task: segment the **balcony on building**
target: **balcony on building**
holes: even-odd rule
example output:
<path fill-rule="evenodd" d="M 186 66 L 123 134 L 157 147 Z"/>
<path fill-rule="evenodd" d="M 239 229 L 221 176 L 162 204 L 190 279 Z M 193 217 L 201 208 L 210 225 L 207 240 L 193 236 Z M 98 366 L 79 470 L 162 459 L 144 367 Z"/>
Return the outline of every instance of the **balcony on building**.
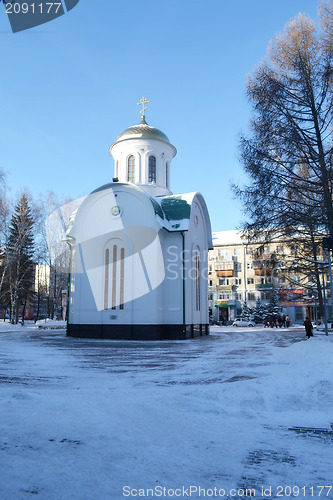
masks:
<path fill-rule="evenodd" d="M 259 268 L 261 267 L 256 267 L 255 269 L 254 267 L 254 272 L 255 276 L 270 276 L 272 273 L 273 268 L 265 267 Z"/>
<path fill-rule="evenodd" d="M 275 254 L 271 253 L 261 253 L 257 252 L 255 258 L 255 260 L 253 260 L 253 264 L 254 274 L 257 276 L 269 276 L 271 275 L 276 263 L 276 259 Z"/>
<path fill-rule="evenodd" d="M 215 263 L 215 269 L 217 277 L 232 277 L 234 272 L 235 266 L 235 262 L 233 261 L 218 261 L 216 262 Z"/>
<path fill-rule="evenodd" d="M 232 291 L 233 289 L 233 285 L 217 285 L 217 289 L 220 291 Z"/>
<path fill-rule="evenodd" d="M 255 287 L 256 290 L 268 290 L 273 289 L 273 283 L 259 283 L 261 284 L 256 284 Z"/>

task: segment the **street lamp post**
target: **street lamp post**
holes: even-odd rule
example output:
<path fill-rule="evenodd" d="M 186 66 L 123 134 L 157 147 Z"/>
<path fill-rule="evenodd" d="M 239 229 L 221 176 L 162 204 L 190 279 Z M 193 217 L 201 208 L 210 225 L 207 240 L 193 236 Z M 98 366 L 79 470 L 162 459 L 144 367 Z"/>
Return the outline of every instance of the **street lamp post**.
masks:
<path fill-rule="evenodd" d="M 316 293 L 314 289 L 312 292 L 311 299 L 314 305 L 314 320 L 317 325 L 318 316 L 317 307 L 317 302 L 318 298 Z"/>
<path fill-rule="evenodd" d="M 330 270 L 331 268 L 331 262 L 329 258 L 329 262 L 324 261 L 320 261 L 309 259 L 305 259 L 309 262 L 314 263 L 321 267 L 323 284 L 323 290 L 324 310 L 324 315 L 325 331 L 325 335 L 328 335 L 328 328 L 327 321 L 328 323 L 327 312 L 326 294 L 325 289 L 325 280 L 324 267 L 330 266 Z M 330 283 L 331 287 L 331 302 L 332 300 L 332 282 Z M 332 272 L 333 271 L 330 271 L 330 277 Z"/>
<path fill-rule="evenodd" d="M 331 318 L 333 322 L 333 291 L 332 268 L 330 252 L 330 249 L 328 249 L 328 260 L 329 266 L 330 282 L 331 300 Z"/>
<path fill-rule="evenodd" d="M 330 297 L 331 303 L 331 319 L 333 322 L 333 285 L 332 272 L 331 255 L 331 251 L 333 248 L 333 238 L 331 237 L 325 237 L 327 238 L 323 238 L 323 249 L 327 249 L 328 257 L 328 261 L 330 280 L 330 285 L 331 299 Z"/>
<path fill-rule="evenodd" d="M 220 320 L 220 311 L 218 307 L 217 308 L 218 304 L 218 286 L 216 283 L 216 321 L 219 322 Z"/>
<path fill-rule="evenodd" d="M 324 306 L 324 315 L 325 331 L 325 335 L 328 335 L 327 315 L 326 299 L 325 286 L 325 279 L 324 270 L 324 266 L 320 266 L 322 267 L 323 288 L 323 292 Z"/>
<path fill-rule="evenodd" d="M 245 299 L 244 301 L 247 305 L 247 275 L 246 271 L 247 267 L 247 249 L 248 239 L 246 235 L 242 235 L 241 237 L 241 241 L 243 249 L 243 266 L 244 266 L 243 270 L 244 290 L 244 297 Z"/>
<path fill-rule="evenodd" d="M 237 287 L 238 289 L 237 285 L 232 285 L 232 291 L 234 294 L 234 300 L 235 304 L 234 309 L 234 319 L 236 319 L 237 315 Z"/>

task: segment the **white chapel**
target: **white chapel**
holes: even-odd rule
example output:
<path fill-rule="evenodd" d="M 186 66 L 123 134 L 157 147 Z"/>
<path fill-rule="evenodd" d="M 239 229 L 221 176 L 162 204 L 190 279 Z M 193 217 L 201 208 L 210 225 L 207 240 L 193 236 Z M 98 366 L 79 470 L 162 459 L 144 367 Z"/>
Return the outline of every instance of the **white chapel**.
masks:
<path fill-rule="evenodd" d="M 207 269 L 208 265 L 208 250 L 213 248 L 209 214 L 203 197 L 199 192 L 175 195 L 171 191 L 171 163 L 177 151 L 163 132 L 148 125 L 145 118 L 147 98 L 142 98 L 141 123 L 130 127 L 120 134 L 109 150 L 114 160 L 114 172 L 113 181 L 94 190 L 80 205 L 67 232 L 67 237 L 71 250 L 68 322 L 67 332 L 68 336 L 137 340 L 184 339 L 209 334 Z"/>

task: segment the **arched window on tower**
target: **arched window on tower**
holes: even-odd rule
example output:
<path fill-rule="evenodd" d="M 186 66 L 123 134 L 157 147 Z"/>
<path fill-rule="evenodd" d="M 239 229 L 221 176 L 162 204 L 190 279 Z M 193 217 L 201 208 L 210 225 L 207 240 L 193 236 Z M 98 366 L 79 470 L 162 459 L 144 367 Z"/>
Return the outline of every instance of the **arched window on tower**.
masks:
<path fill-rule="evenodd" d="M 149 159 L 149 171 L 148 182 L 150 183 L 155 182 L 156 184 L 156 157 L 154 156 L 150 156 Z"/>
<path fill-rule="evenodd" d="M 169 188 L 169 165 L 167 161 L 166 164 L 166 177 L 165 179 L 166 187 Z"/>
<path fill-rule="evenodd" d="M 128 182 L 134 182 L 135 180 L 135 159 L 133 155 L 128 158 Z"/>

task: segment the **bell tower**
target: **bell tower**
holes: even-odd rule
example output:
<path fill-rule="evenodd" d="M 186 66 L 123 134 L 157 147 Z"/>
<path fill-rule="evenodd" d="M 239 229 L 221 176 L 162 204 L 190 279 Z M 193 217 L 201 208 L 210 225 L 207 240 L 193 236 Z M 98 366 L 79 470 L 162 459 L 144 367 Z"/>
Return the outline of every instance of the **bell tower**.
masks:
<path fill-rule="evenodd" d="M 142 106 L 141 115 L 141 122 L 137 125 L 132 126 L 128 128 L 118 136 L 117 140 L 110 146 L 109 151 L 115 162 L 114 175 L 121 182 L 131 182 L 138 185 L 150 194 L 154 196 L 168 195 L 172 194 L 170 187 L 170 164 L 177 152 L 176 148 L 171 144 L 168 138 L 163 132 L 156 128 L 149 126 L 145 118 L 146 105 L 149 102 L 144 96 L 137 104 Z"/>

